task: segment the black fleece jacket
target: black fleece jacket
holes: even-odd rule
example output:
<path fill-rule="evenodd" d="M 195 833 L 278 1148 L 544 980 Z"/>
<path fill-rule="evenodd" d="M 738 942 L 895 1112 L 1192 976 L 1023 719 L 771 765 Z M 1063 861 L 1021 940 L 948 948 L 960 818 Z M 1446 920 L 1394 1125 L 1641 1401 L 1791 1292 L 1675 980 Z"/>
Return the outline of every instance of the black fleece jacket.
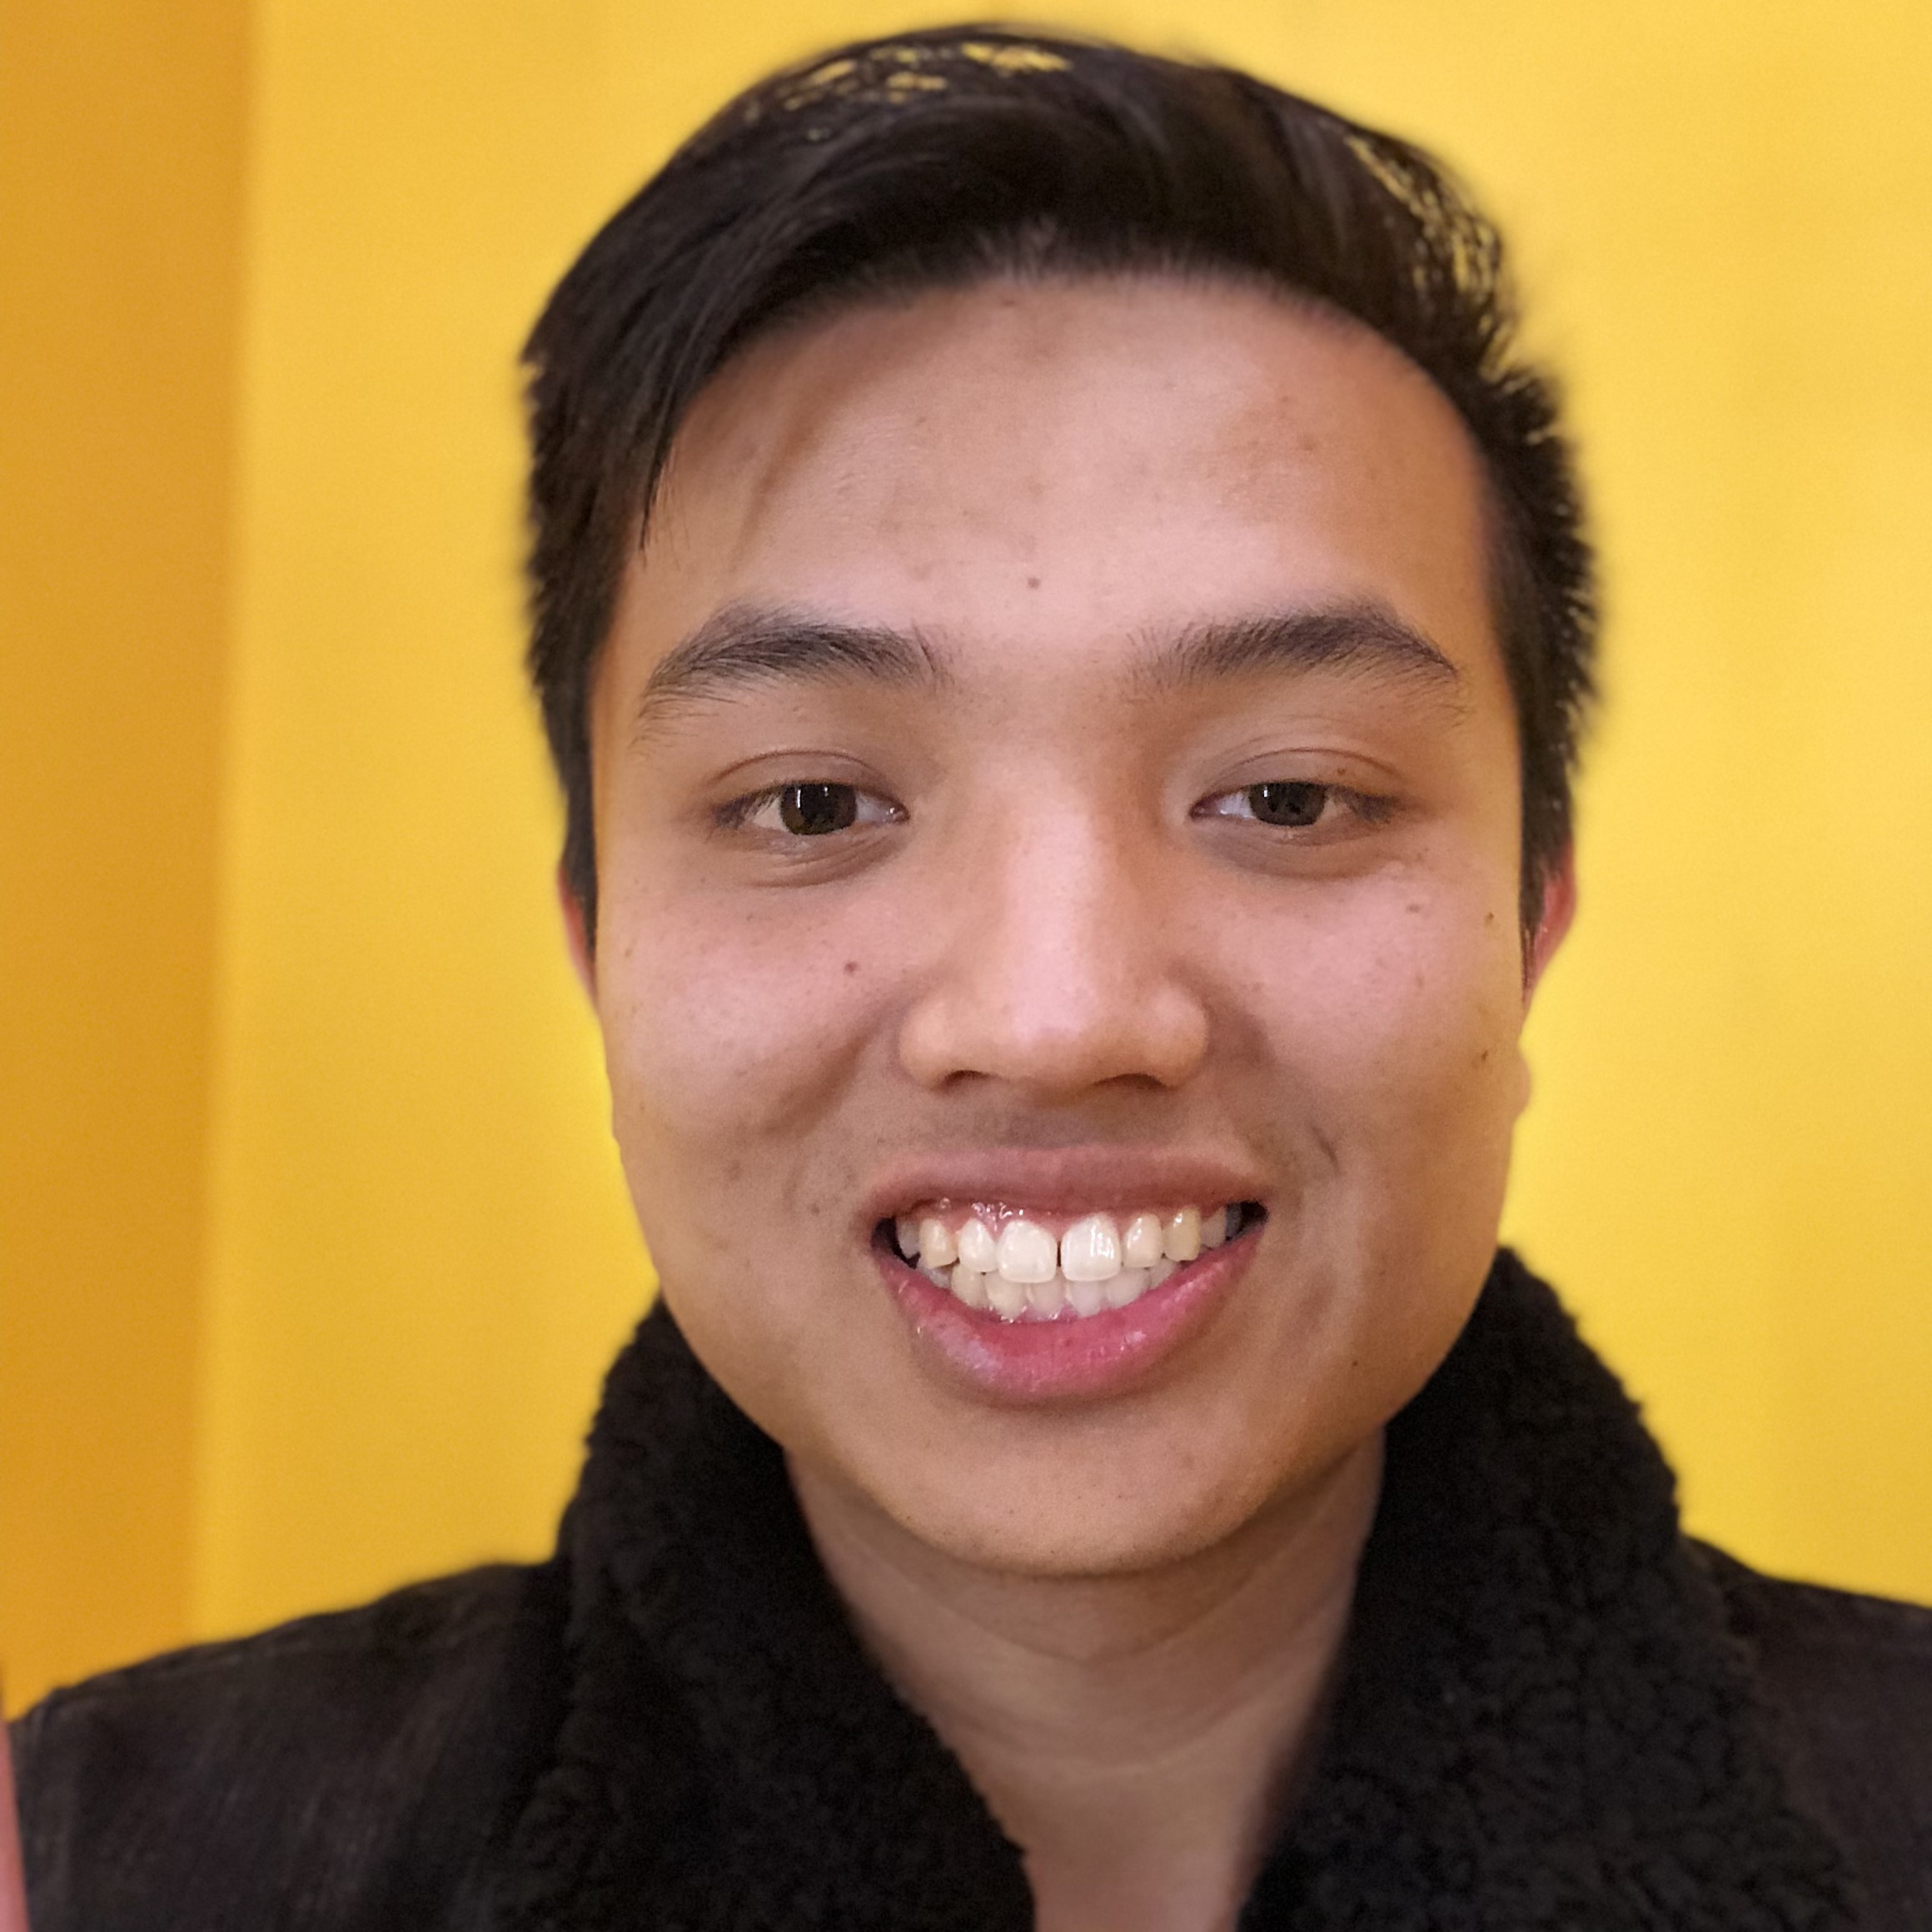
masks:
<path fill-rule="evenodd" d="M 1033 1919 L 1023 1866 L 955 1760 L 867 1660 L 811 1551 L 777 1451 L 718 1391 L 662 1310 L 648 1317 L 612 1372 L 583 1480 L 551 1562 L 485 1570 L 407 1590 L 367 1607 L 162 1659 L 56 1694 L 18 1725 L 15 1740 L 35 1932 L 1021 1932 Z M 1449 1360 L 1390 1429 L 1385 1490 L 1362 1566 L 1337 1693 L 1316 1766 L 1247 1905 L 1242 1932 L 1581 1932 L 1932 1928 L 1932 1611 L 1769 1581 L 1681 1536 L 1670 1474 L 1627 1400 L 1542 1286 L 1506 1252 Z"/>

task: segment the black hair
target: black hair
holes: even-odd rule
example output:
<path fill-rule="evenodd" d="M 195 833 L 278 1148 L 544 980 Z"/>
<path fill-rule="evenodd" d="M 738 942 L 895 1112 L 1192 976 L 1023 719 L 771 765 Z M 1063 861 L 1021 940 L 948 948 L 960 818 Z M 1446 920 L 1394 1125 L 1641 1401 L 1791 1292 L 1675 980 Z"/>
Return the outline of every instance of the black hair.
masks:
<path fill-rule="evenodd" d="M 968 282 L 1003 272 L 1168 272 L 1229 276 L 1283 289 L 1358 320 L 1426 371 L 1458 411 L 1482 457 L 1491 491 L 1492 599 L 1517 724 L 1522 807 L 1521 919 L 1534 928 L 1547 874 L 1569 843 L 1579 730 L 1591 692 L 1596 597 L 1578 485 L 1551 381 L 1516 352 L 1515 311 L 1499 234 L 1444 167 L 1420 148 L 1234 70 L 1150 56 L 1113 44 L 993 27 L 955 27 L 857 43 L 772 75 L 732 101 L 598 232 L 555 289 L 528 341 L 533 635 L 527 659 L 566 803 L 563 874 L 594 936 L 596 894 L 586 700 L 624 570 L 680 425 L 695 396 L 737 348 L 781 319 L 879 292 Z"/>

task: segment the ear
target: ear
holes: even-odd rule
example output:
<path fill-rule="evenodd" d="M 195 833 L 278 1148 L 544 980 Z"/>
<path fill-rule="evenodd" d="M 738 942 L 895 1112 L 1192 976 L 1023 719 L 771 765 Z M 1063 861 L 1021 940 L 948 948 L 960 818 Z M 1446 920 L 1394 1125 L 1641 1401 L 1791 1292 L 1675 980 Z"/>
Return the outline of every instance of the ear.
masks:
<path fill-rule="evenodd" d="M 595 956 L 585 909 L 569 880 L 564 865 L 560 862 L 555 873 L 555 888 L 565 933 L 567 946 L 573 967 L 588 998 L 595 1008 L 597 995 Z"/>
<path fill-rule="evenodd" d="M 1570 929 L 1576 911 L 1577 894 L 1573 844 L 1567 844 L 1546 873 L 1543 882 L 1541 913 L 1526 950 L 1524 991 L 1526 1002 L 1536 988 L 1548 964 Z"/>

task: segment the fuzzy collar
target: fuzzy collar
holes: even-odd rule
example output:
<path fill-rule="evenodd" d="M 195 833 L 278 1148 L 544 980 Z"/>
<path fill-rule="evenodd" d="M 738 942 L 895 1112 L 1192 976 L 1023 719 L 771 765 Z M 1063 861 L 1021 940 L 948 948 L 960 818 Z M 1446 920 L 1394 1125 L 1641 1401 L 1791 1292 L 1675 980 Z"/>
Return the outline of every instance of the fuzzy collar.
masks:
<path fill-rule="evenodd" d="M 1725 1634 L 1716 1592 L 1678 1526 L 1671 1472 L 1614 1378 L 1583 1344 L 1551 1292 L 1505 1251 L 1461 1338 L 1426 1389 L 1390 1427 L 1385 1491 L 1364 1560 L 1329 1739 L 1242 1919 L 1242 1931 L 1510 1932 L 1783 1932 L 1850 1924 L 1838 1854 L 1787 1795 L 1745 1657 Z M 517 1829 L 505 1920 L 531 1932 L 1024 1932 L 1033 1915 L 1021 1865 L 953 1757 L 865 1659 L 810 1547 L 777 1450 L 710 1382 L 660 1306 L 614 1367 L 563 1542 L 572 1578 L 570 1704 L 551 1760 Z"/>

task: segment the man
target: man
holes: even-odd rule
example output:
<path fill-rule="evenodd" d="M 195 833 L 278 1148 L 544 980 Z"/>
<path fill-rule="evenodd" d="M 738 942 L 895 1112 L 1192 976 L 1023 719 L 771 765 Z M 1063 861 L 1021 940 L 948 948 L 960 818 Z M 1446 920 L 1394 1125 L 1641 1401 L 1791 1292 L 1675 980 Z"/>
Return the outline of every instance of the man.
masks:
<path fill-rule="evenodd" d="M 1811 1927 L 1932 1924 L 1932 1613 L 1770 1582 L 1682 1539 L 1659 1454 L 1546 1289 L 1495 1246 L 1512 1128 L 1527 1092 L 1517 1035 L 1572 907 L 1569 784 L 1593 638 L 1591 565 L 1550 391 L 1516 357 L 1495 236 L 1425 156 L 1246 78 L 1096 47 L 968 28 L 863 46 L 772 79 L 724 111 L 590 245 L 532 336 L 535 676 L 565 794 L 565 920 L 606 1041 L 617 1137 L 665 1296 L 612 1374 L 558 1553 L 127 1671 L 50 1700 L 21 1734 L 27 1861 L 39 1932 L 75 1927 Z"/>

